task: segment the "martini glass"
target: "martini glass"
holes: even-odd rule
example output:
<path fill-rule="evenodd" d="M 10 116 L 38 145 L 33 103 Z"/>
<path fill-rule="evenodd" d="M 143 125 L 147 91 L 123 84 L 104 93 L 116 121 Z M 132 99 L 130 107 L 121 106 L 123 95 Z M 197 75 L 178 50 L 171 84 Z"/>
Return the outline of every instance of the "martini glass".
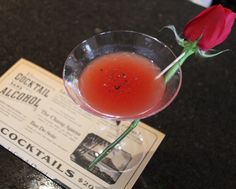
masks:
<path fill-rule="evenodd" d="M 114 120 L 114 122 L 127 121 L 132 122 L 123 132 L 112 141 L 108 142 L 105 149 L 99 150 L 94 154 L 94 158 L 88 166 L 90 170 L 99 165 L 106 156 L 110 156 L 110 162 L 114 158 L 118 158 L 118 154 L 122 155 L 121 161 L 124 162 L 124 155 L 127 159 L 132 156 L 134 160 L 129 166 L 129 162 L 117 170 L 121 172 L 135 167 L 142 159 L 145 154 L 145 141 L 142 137 L 142 133 L 136 133 L 138 140 L 140 140 L 140 146 L 128 148 L 133 152 L 122 150 L 123 145 L 130 145 L 125 142 L 126 136 L 131 133 L 138 124 L 139 120 L 156 114 L 166 108 L 175 98 L 180 88 L 182 80 L 182 75 L 181 70 L 178 70 L 172 78 L 167 82 L 161 77 L 157 77 L 159 73 L 171 63 L 176 58 L 172 51 L 162 42 L 155 38 L 142 33 L 131 31 L 121 30 L 123 31 L 115 31 L 105 32 L 94 36 L 84 41 L 75 47 L 69 55 L 65 62 L 63 74 L 64 84 L 69 96 L 83 109 L 93 115 L 107 119 Z M 161 78 L 164 83 L 163 93 L 161 97 L 158 89 L 153 88 L 151 92 L 158 101 L 154 101 L 146 109 L 134 111 L 128 101 L 126 104 L 116 105 L 122 107 L 125 112 L 121 113 L 114 111 L 106 112 L 97 106 L 93 106 L 83 94 L 82 87 L 85 88 L 84 81 L 80 79 L 85 72 L 98 58 L 121 53 L 119 54 L 134 55 L 148 60 L 152 66 L 150 73 L 146 73 L 146 76 L 155 73 L 153 79 L 160 80 Z M 123 75 L 122 66 L 118 70 L 114 71 L 112 77 L 118 78 L 127 75 Z M 101 104 L 105 104 L 109 100 L 109 96 L 103 99 Z M 96 91 L 89 91 L 98 95 L 102 91 L 97 89 Z M 140 91 L 145 95 L 148 97 L 149 92 L 145 91 Z M 132 88 L 128 88 L 130 89 L 122 93 L 123 96 L 127 91 L 132 92 Z M 132 93 L 134 98 L 140 94 Z M 115 84 L 121 79 L 116 79 Z M 90 79 L 94 77 L 93 76 L 86 78 Z M 105 67 L 99 71 L 104 71 Z M 102 132 L 98 129 L 97 133 Z M 106 81 L 103 86 L 106 87 Z M 112 170 L 117 171 L 114 167 Z M 144 87 L 149 84 L 147 82 Z"/>

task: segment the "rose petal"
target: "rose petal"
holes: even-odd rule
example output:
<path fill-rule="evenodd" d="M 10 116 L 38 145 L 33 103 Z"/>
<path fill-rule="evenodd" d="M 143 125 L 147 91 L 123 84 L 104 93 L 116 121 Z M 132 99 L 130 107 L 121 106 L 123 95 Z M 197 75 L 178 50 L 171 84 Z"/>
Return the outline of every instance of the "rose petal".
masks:
<path fill-rule="evenodd" d="M 226 17 L 225 22 L 224 33 L 221 33 L 223 34 L 219 37 L 218 42 L 218 44 L 222 43 L 228 36 L 230 34 L 232 27 L 234 23 L 234 21 L 236 18 L 236 14 L 230 10 L 229 9 L 225 9 L 225 19 Z"/>

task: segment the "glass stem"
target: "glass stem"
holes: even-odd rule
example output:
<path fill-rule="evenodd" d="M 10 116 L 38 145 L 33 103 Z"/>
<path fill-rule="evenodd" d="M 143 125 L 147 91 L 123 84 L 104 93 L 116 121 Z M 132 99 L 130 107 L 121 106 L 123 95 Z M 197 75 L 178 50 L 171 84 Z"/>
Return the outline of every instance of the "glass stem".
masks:
<path fill-rule="evenodd" d="M 137 126 L 140 120 L 135 120 L 133 121 L 132 121 L 130 125 L 117 139 L 106 147 L 101 154 L 100 154 L 92 161 L 88 167 L 88 170 L 90 170 L 99 162 L 110 153 L 111 150 L 120 142 Z"/>

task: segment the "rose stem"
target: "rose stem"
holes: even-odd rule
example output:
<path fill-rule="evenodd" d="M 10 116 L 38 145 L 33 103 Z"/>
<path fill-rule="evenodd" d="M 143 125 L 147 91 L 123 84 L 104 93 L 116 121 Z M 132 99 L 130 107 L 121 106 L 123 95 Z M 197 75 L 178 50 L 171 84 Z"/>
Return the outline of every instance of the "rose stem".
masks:
<path fill-rule="evenodd" d="M 190 50 L 182 51 L 184 52 L 177 58 L 177 60 L 180 56 L 181 57 L 177 62 L 174 63 L 165 76 L 165 83 L 168 83 L 171 78 L 173 77 L 176 72 L 182 65 L 187 58 L 194 53 L 196 52 L 192 49 L 188 49 Z M 182 56 L 181 56 L 182 54 L 184 55 Z"/>
<path fill-rule="evenodd" d="M 186 53 L 184 50 L 183 53 L 182 52 L 180 56 L 179 56 L 171 63 L 163 70 L 154 78 L 157 79 L 158 79 L 163 75 L 171 68 L 182 58 L 183 58 Z"/>
<path fill-rule="evenodd" d="M 100 154 L 92 161 L 88 167 L 88 170 L 90 170 L 99 162 L 105 157 L 106 157 L 109 152 L 121 141 L 137 126 L 140 120 L 136 120 L 132 121 L 130 125 L 117 139 L 106 147 L 101 154 Z"/>

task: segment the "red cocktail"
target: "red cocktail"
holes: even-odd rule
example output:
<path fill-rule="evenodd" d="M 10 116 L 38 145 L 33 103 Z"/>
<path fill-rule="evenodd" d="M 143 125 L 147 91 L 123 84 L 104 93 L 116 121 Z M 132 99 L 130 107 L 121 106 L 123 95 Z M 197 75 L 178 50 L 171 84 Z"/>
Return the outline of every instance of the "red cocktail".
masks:
<path fill-rule="evenodd" d="M 163 77 L 156 79 L 156 77 L 160 72 L 160 68 L 148 59 L 142 56 L 133 53 L 123 52 L 116 53 L 113 53 L 99 57 L 92 61 L 83 71 L 79 80 L 79 89 L 84 100 L 89 106 L 104 115 L 108 115 L 118 117 L 130 117 L 140 115 L 160 105 L 165 89 L 165 83 Z"/>
<path fill-rule="evenodd" d="M 176 58 L 169 48 L 157 39 L 141 33 L 130 31 L 113 31 L 99 34 L 83 42 L 73 49 L 69 55 L 65 63 L 63 76 L 66 89 L 71 98 L 83 109 L 90 113 L 100 117 L 111 119 L 116 121 L 129 120 L 134 120 L 128 128 L 118 137 L 113 141 L 109 141 L 107 146 L 98 151 L 98 145 L 95 153 L 94 149 L 86 149 L 86 152 L 92 150 L 88 154 L 93 158 L 83 156 L 86 160 L 85 167 L 88 166 L 91 172 L 95 165 L 99 170 L 104 162 L 112 162 L 111 170 L 121 172 L 131 168 L 141 160 L 142 156 L 142 149 L 145 150 L 145 146 L 142 147 L 142 138 L 137 146 L 132 146 L 128 151 L 122 150 L 121 144 L 117 149 L 117 145 L 121 142 L 125 143 L 123 139 L 128 134 L 135 128 L 140 119 L 153 115 L 159 112 L 169 105 L 176 96 L 180 88 L 182 79 L 181 70 L 175 73 L 171 80 L 166 83 L 164 77 L 158 77 L 159 73 Z M 112 157 L 110 152 L 116 154 Z M 104 157 L 107 159 L 100 163 Z M 113 168 L 116 161 L 117 167 Z M 119 155 L 121 164 L 118 162 Z M 98 140 L 102 141 L 101 136 Z"/>

